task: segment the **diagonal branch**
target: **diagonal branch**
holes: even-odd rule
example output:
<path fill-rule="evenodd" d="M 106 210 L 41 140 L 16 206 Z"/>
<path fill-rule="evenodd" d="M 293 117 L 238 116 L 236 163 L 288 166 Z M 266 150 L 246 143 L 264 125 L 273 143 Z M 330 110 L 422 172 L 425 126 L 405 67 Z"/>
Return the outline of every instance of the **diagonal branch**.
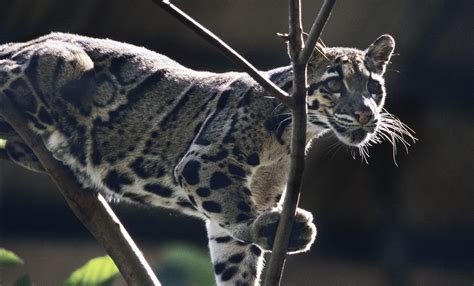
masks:
<path fill-rule="evenodd" d="M 103 197 L 99 194 L 90 190 L 82 189 L 77 183 L 74 176 L 67 168 L 54 158 L 45 147 L 40 137 L 35 134 L 29 129 L 27 120 L 22 116 L 22 112 L 15 107 L 5 95 L 0 94 L 0 116 L 4 118 L 15 130 L 35 153 L 47 172 L 58 187 L 72 211 L 102 245 L 114 261 L 128 285 L 158 286 L 161 285 L 140 251 Z"/>
<path fill-rule="evenodd" d="M 246 72 L 268 92 L 273 96 L 279 99 L 282 103 L 291 108 L 293 103 L 292 98 L 288 96 L 285 92 L 264 76 L 251 64 L 244 58 L 214 34 L 168 1 L 162 0 L 153 0 L 153 2 L 162 8 L 203 38 L 208 42 L 213 45 L 226 56 Z"/>

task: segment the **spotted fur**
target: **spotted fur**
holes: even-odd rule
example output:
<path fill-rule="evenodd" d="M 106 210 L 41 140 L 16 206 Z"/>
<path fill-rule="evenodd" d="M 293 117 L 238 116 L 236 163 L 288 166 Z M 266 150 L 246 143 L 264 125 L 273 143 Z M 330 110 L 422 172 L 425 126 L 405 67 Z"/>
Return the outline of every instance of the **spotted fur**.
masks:
<path fill-rule="evenodd" d="M 30 128 L 40 136 L 53 155 L 69 167 L 84 186 L 94 188 L 111 197 L 148 206 L 170 208 L 206 220 L 212 262 L 218 285 L 258 285 L 263 263 L 263 252 L 271 250 L 281 210 L 278 204 L 285 189 L 289 161 L 291 118 L 289 111 L 276 100 L 267 96 L 266 92 L 246 74 L 233 72 L 219 74 L 191 70 L 164 56 L 142 48 L 109 40 L 102 40 L 67 34 L 54 33 L 25 43 L 13 43 L 0 46 L 0 96 L 8 97 L 23 113 L 28 120 Z M 309 65 L 308 134 L 309 140 L 331 131 L 344 143 L 353 146 L 363 146 L 385 134 L 382 117 L 385 92 L 382 76 L 394 47 L 394 40 L 385 34 L 365 51 L 343 48 L 318 48 L 324 56 L 314 56 Z M 12 160 L 28 168 L 39 171 L 43 170 L 37 159 L 8 124 L 0 120 L 0 136 L 8 140 L 6 150 Z M 314 241 L 316 233 L 312 214 L 299 208 L 291 235 L 289 253 L 296 253 L 308 250 Z M 284 67 L 264 72 L 270 79 L 287 91 L 291 90 L 291 68 Z"/>

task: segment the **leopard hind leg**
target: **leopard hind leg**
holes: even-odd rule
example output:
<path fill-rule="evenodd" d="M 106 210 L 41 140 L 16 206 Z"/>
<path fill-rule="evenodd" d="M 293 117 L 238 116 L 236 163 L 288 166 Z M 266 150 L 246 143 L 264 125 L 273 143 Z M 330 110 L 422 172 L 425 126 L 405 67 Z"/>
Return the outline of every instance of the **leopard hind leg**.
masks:
<path fill-rule="evenodd" d="M 24 81 L 22 67 L 26 62 L 26 57 L 18 57 L 15 59 L 10 59 L 4 58 L 0 59 L 0 96 L 6 98 L 21 110 L 33 111 L 36 105 L 32 95 L 28 90 Z M 38 172 L 44 172 L 44 168 L 29 147 L 11 125 L 0 115 L 0 139 L 2 139 L 0 149 L 0 158 L 9 160 L 30 170 Z"/>
<path fill-rule="evenodd" d="M 81 48 L 76 46 L 52 39 L 41 42 L 35 47 L 23 50 L 11 59 L 0 59 L 0 96 L 5 97 L 23 113 L 30 129 L 43 137 L 43 142 L 62 122 L 56 122 L 67 117 L 72 108 L 62 108 L 67 100 L 81 105 L 81 98 L 74 98 L 78 94 L 70 91 L 85 83 L 81 80 L 86 73 L 92 70 L 93 62 Z M 10 125 L 0 117 L 0 138 L 8 140 L 6 146 L 0 155 L 6 155 L 14 162 L 33 171 L 44 172 L 43 168 L 31 149 L 27 146 Z M 58 159 L 62 156 L 57 151 L 55 158 Z M 69 133 L 74 133 L 74 129 Z"/>

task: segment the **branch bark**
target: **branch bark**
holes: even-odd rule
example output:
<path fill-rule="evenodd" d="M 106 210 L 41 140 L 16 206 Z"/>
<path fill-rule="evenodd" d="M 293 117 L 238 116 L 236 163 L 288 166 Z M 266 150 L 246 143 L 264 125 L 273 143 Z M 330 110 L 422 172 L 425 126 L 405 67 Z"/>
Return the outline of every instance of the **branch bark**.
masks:
<path fill-rule="evenodd" d="M 45 169 L 59 189 L 71 209 L 76 216 L 102 245 L 114 261 L 128 285 L 151 286 L 161 285 L 140 251 L 104 198 L 99 194 L 91 190 L 83 189 L 79 186 L 73 174 L 63 165 L 58 161 L 52 157 L 51 153 L 46 149 L 40 137 L 35 134 L 28 128 L 28 124 L 21 111 L 17 109 L 5 95 L 0 95 L 0 115 L 9 123 L 28 145 L 33 151 L 42 164 Z"/>

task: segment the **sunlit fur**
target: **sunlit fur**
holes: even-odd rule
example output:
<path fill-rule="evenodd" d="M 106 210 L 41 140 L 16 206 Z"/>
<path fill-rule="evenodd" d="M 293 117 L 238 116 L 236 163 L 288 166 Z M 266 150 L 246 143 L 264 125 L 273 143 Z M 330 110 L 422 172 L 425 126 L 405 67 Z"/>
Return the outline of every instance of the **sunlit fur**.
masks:
<path fill-rule="evenodd" d="M 316 54 L 312 59 L 308 68 L 308 77 L 309 87 L 307 100 L 308 104 L 308 119 L 309 125 L 323 126 L 331 130 L 332 134 L 342 143 L 350 147 L 353 158 L 357 153 L 366 163 L 369 156 L 368 147 L 386 140 L 392 144 L 394 163 L 397 150 L 397 142 L 401 143 L 407 151 L 411 141 L 415 143 L 414 131 L 395 116 L 388 112 L 384 107 L 386 92 L 383 75 L 395 46 L 395 42 L 391 36 L 383 35 L 364 51 L 350 48 L 328 48 L 318 45 Z M 357 117 L 364 118 L 359 122 Z"/>

